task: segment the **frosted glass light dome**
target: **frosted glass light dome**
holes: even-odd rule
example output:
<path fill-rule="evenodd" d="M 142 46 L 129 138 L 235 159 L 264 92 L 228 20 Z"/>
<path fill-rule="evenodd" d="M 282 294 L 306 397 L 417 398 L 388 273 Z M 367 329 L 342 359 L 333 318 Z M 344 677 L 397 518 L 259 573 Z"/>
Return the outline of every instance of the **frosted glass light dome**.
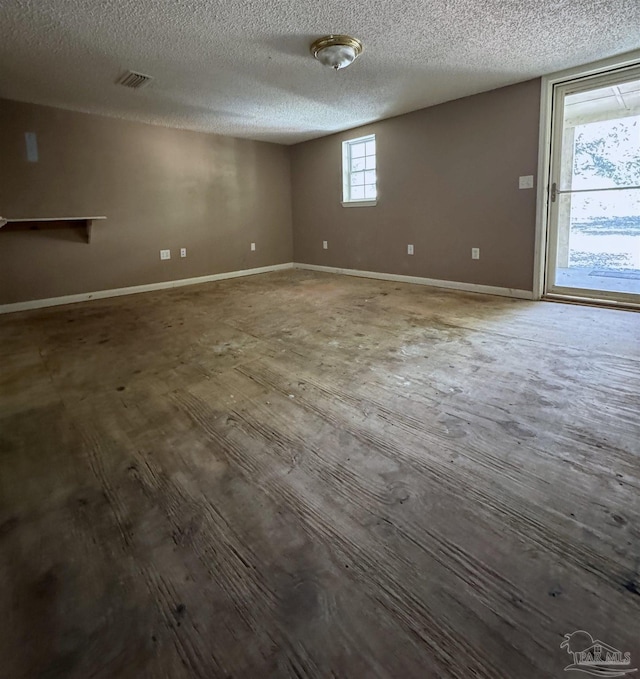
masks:
<path fill-rule="evenodd" d="M 337 71 L 350 65 L 359 55 L 362 51 L 362 43 L 358 40 L 349 36 L 343 35 L 330 35 L 316 40 L 311 46 L 311 51 L 315 58 L 323 64 L 329 66 Z"/>

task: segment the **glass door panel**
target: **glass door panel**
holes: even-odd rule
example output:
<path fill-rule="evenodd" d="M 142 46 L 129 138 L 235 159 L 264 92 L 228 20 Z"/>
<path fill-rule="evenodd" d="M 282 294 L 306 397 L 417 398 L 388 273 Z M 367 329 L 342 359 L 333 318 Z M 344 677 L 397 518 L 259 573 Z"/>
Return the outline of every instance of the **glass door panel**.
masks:
<path fill-rule="evenodd" d="M 636 69 L 631 73 L 601 76 L 589 84 L 571 83 L 558 87 L 555 92 L 551 200 L 546 292 L 626 302 L 640 302 L 640 71 Z"/>

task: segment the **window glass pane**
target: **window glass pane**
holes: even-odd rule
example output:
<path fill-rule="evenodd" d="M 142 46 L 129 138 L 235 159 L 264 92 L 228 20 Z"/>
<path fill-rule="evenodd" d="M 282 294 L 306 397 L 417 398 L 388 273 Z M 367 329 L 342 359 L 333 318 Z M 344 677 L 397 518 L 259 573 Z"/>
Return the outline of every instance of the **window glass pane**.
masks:
<path fill-rule="evenodd" d="M 365 156 L 366 147 L 366 143 L 357 143 L 359 144 L 354 144 L 350 146 L 351 158 L 360 158 Z"/>
<path fill-rule="evenodd" d="M 377 198 L 376 147 L 375 136 L 361 140 L 345 141 L 343 145 L 343 175 L 346 182 L 345 187 L 345 200 L 350 201 L 374 200 Z"/>
<path fill-rule="evenodd" d="M 374 185 L 367 185 L 363 188 L 365 188 L 365 198 L 370 199 L 374 199 L 377 197 L 377 193 L 376 186 Z"/>
<path fill-rule="evenodd" d="M 365 158 L 359 158 L 357 159 L 352 159 L 351 162 L 351 172 L 359 171 L 365 169 Z"/>

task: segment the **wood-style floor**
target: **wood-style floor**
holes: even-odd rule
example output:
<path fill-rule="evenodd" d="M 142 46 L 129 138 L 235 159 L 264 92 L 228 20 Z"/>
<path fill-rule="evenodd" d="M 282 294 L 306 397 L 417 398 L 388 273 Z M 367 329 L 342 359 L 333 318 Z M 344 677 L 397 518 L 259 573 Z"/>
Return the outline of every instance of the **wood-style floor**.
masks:
<path fill-rule="evenodd" d="M 542 679 L 572 676 L 563 636 L 579 629 L 632 656 L 633 667 L 640 667 L 640 314 L 443 291 L 396 283 L 294 271 L 0 317 L 0 676 L 9 679 L 187 679 L 286 677 Z"/>

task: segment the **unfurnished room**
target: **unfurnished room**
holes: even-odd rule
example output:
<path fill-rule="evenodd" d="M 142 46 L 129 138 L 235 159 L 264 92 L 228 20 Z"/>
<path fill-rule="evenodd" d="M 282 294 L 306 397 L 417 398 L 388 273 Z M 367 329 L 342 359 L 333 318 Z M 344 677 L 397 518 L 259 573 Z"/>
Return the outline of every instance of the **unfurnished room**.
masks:
<path fill-rule="evenodd" d="M 640 675 L 640 6 L 637 0 L 416 0 L 364 3 L 227 0 L 7 0 L 0 8 L 0 679 L 548 679 Z"/>

